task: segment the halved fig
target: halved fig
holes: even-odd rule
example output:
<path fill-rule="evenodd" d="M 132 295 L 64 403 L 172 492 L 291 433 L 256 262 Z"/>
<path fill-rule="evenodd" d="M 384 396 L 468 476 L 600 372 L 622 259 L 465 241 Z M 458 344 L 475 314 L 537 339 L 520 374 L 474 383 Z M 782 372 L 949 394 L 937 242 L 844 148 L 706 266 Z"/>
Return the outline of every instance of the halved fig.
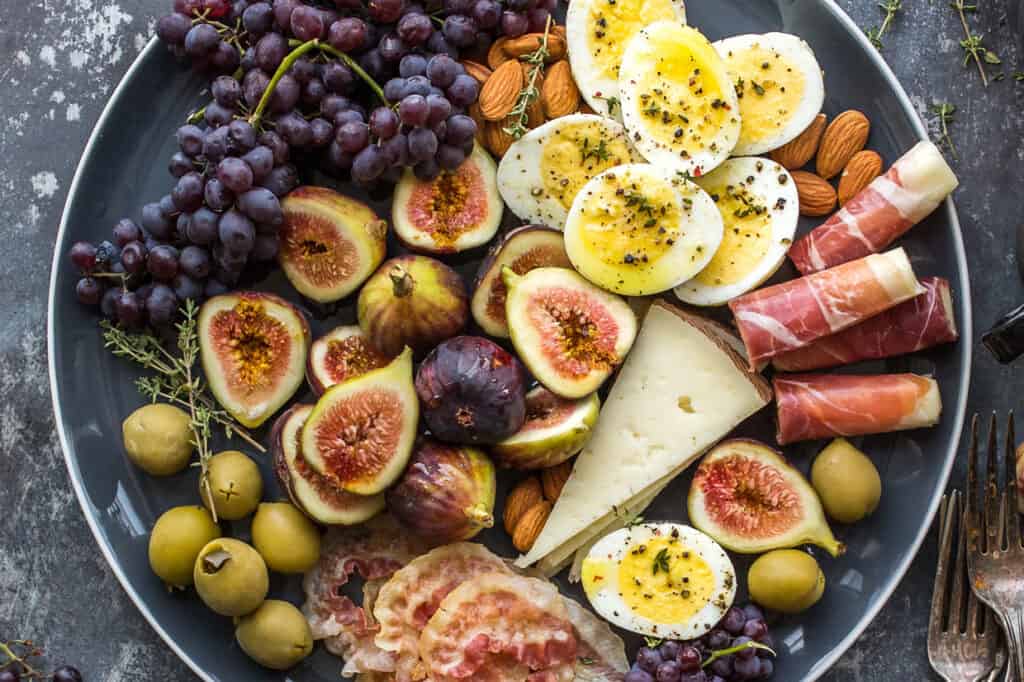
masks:
<path fill-rule="evenodd" d="M 564 462 L 582 450 L 591 437 L 599 414 L 600 402 L 596 393 L 574 401 L 559 397 L 544 387 L 539 385 L 526 394 L 526 422 L 520 430 L 510 437 L 492 446 L 491 452 L 497 463 L 506 467 L 527 470 L 548 468 Z"/>
<path fill-rule="evenodd" d="M 597 390 L 623 360 L 633 344 L 637 331 L 637 321 L 634 313 L 623 299 L 592 284 L 570 269 L 542 267 L 519 276 L 506 266 L 502 275 L 507 288 L 506 313 L 512 342 L 520 358 L 539 381 L 555 394 L 567 398 L 581 398 Z"/>
<path fill-rule="evenodd" d="M 310 342 L 309 326 L 303 314 L 288 302 L 271 294 L 256 292 L 234 292 L 213 297 L 204 303 L 198 316 L 198 333 L 202 366 L 212 393 L 222 407 L 240 423 L 249 428 L 257 427 L 289 400 L 301 385 Z"/>
<path fill-rule="evenodd" d="M 310 349 L 306 370 L 306 377 L 312 389 L 319 395 L 332 386 L 388 364 L 394 358 L 377 350 L 357 325 L 339 326 L 313 342 Z"/>
<path fill-rule="evenodd" d="M 486 334 L 507 339 L 509 334 L 505 310 L 507 290 L 501 276 L 502 269 L 507 266 L 517 275 L 522 275 L 531 270 L 540 267 L 557 267 L 570 268 L 571 264 L 566 253 L 561 231 L 542 225 L 527 225 L 510 231 L 489 253 L 482 263 L 477 275 L 474 292 L 471 301 L 471 312 L 476 322 Z"/>
<path fill-rule="evenodd" d="M 468 321 L 468 298 L 461 278 L 452 268 L 432 258 L 415 255 L 406 255 L 393 258 L 384 263 L 363 287 L 358 298 L 357 311 L 359 325 L 374 346 L 385 355 L 395 356 L 405 347 L 411 348 L 417 357 L 421 357 L 440 342 L 459 333 Z"/>
<path fill-rule="evenodd" d="M 844 545 L 835 539 L 825 519 L 821 503 L 808 481 L 775 450 L 757 441 L 745 439 L 731 439 L 722 442 L 705 455 L 694 476 L 688 496 L 689 522 L 728 549 L 740 553 L 751 554 L 808 544 L 820 546 L 833 556 L 840 556 L 845 550 Z"/>
<path fill-rule="evenodd" d="M 471 155 L 454 171 L 442 171 L 438 177 L 429 182 L 421 181 L 408 168 L 395 188 L 393 196 L 392 219 L 396 235 L 411 250 L 434 254 L 459 252 L 486 244 L 494 237 L 501 222 L 504 204 L 498 192 L 496 178 L 496 167 L 490 156 L 476 145 Z"/>
<path fill-rule="evenodd" d="M 369 206 L 324 187 L 302 186 L 289 193 L 281 202 L 284 218 L 279 230 L 279 262 L 288 280 L 304 296 L 321 303 L 338 301 L 356 290 L 374 271 L 385 258 L 387 225 Z"/>
<path fill-rule="evenodd" d="M 377 369 L 328 389 L 317 403 L 302 429 L 300 439 L 302 455 L 314 470 L 345 491 L 361 495 L 371 495 L 381 492 L 399 477 L 407 463 L 414 444 L 419 416 L 418 401 L 413 383 L 411 349 L 406 349 L 387 366 Z"/>
<path fill-rule="evenodd" d="M 297 404 L 279 416 L 273 427 L 270 440 L 274 458 L 274 470 L 281 484 L 294 504 L 311 518 L 326 525 L 352 525 L 366 521 L 382 511 L 385 505 L 384 493 L 369 496 L 357 495 L 341 490 L 326 478 L 311 469 L 300 451 L 300 435 L 302 427 L 313 410 L 313 405 Z"/>

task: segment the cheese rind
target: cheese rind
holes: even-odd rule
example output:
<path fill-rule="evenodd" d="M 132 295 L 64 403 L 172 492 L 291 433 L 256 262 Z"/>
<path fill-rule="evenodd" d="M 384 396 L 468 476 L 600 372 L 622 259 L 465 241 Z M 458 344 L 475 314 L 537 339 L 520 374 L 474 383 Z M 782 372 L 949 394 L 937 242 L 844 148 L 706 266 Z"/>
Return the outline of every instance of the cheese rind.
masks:
<path fill-rule="evenodd" d="M 649 309 L 638 337 L 601 411 L 592 439 L 580 454 L 544 528 L 529 553 L 516 562 L 521 568 L 552 557 L 541 565 L 548 570 L 562 563 L 576 550 L 618 519 L 618 510 L 645 498 L 652 499 L 653 486 L 664 485 L 716 442 L 770 401 L 771 390 L 760 375 L 747 370 L 745 361 L 724 337 L 724 329 L 710 321 L 659 301 Z"/>

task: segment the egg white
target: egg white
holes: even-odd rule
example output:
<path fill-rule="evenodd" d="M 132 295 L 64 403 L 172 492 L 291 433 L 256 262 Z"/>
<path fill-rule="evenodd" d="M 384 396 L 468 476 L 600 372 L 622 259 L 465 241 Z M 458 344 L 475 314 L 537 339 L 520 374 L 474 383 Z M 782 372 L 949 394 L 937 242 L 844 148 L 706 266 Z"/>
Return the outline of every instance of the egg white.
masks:
<path fill-rule="evenodd" d="M 736 157 L 728 160 L 709 174 L 694 181 L 703 188 L 715 199 L 724 223 L 724 234 L 722 242 L 714 257 L 702 273 L 676 287 L 673 291 L 679 299 L 692 305 L 705 306 L 721 305 L 757 287 L 774 274 L 782 265 L 793 240 L 799 217 L 799 201 L 795 184 L 790 175 L 782 166 L 768 159 L 755 157 Z M 753 242 L 744 222 L 736 217 L 735 210 L 742 210 L 742 202 L 737 206 L 722 196 L 730 185 L 750 199 L 756 206 L 764 208 L 767 224 L 761 241 Z M 731 259 L 734 263 L 740 261 L 738 250 L 755 248 L 759 244 L 764 244 L 764 253 L 746 268 L 736 281 L 718 282 L 709 279 L 721 259 Z"/>
<path fill-rule="evenodd" d="M 742 96 L 740 104 L 742 126 L 740 139 L 733 151 L 733 155 L 742 156 L 761 154 L 777 148 L 791 141 L 807 128 L 822 108 L 825 93 L 822 72 L 812 49 L 805 41 L 794 35 L 775 32 L 763 34 L 748 34 L 731 37 L 713 43 Z M 756 100 L 759 96 L 753 84 L 768 84 L 784 88 L 787 82 L 802 81 L 802 91 L 796 106 L 772 111 L 768 121 L 756 117 L 743 115 L 746 99 Z M 751 59 L 752 54 L 768 52 L 768 60 Z"/>
<path fill-rule="evenodd" d="M 614 104 L 619 99 L 618 70 L 621 63 L 621 53 L 635 34 L 644 26 L 657 18 L 674 18 L 681 24 L 687 23 L 684 0 L 570 0 L 565 23 L 569 59 L 575 82 L 579 84 L 582 97 L 596 113 L 617 118 L 621 118 L 621 107 Z M 614 64 L 607 69 L 605 63 L 608 59 Z"/>
<path fill-rule="evenodd" d="M 624 127 L 614 120 L 591 114 L 574 114 L 552 120 L 532 130 L 511 145 L 500 161 L 497 172 L 497 183 L 500 194 L 511 211 L 522 220 L 562 229 L 568 216 L 573 197 L 567 194 L 574 187 L 580 188 L 596 175 L 612 166 L 633 161 L 640 161 L 640 157 L 631 146 Z M 572 154 L 571 164 L 566 168 L 556 170 L 548 167 L 545 160 L 553 145 L 557 145 L 562 154 Z M 605 152 L 584 157 L 580 150 L 586 145 L 588 149 L 595 150 L 603 143 Z"/>
<path fill-rule="evenodd" d="M 598 614 L 619 627 L 646 636 L 669 639 L 693 639 L 701 636 L 713 628 L 722 618 L 735 599 L 736 585 L 736 572 L 728 555 L 712 538 L 689 526 L 667 522 L 663 523 L 645 523 L 624 528 L 607 535 L 591 547 L 583 564 L 583 587 L 589 601 Z M 712 589 L 706 600 L 693 616 L 680 622 L 658 622 L 639 613 L 627 604 L 619 590 L 619 569 L 631 551 L 657 538 L 676 537 L 680 549 L 696 554 L 709 569 L 713 578 Z M 590 579 L 590 561 L 602 571 L 600 580 Z"/>

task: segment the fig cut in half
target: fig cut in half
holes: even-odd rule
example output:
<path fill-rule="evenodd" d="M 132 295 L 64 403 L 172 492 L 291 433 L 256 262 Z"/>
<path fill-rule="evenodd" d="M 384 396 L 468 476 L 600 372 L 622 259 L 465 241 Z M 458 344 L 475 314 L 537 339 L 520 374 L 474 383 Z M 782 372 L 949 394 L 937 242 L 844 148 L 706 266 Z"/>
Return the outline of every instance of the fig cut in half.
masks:
<path fill-rule="evenodd" d="M 624 300 L 597 287 L 570 269 L 542 267 L 519 276 L 506 266 L 502 275 L 507 288 L 506 313 L 512 342 L 520 358 L 539 381 L 556 395 L 571 399 L 582 398 L 597 390 L 621 363 L 632 346 L 637 332 L 636 315 Z"/>
<path fill-rule="evenodd" d="M 705 455 L 694 476 L 688 498 L 688 514 L 692 524 L 728 549 L 742 554 L 752 554 L 807 544 L 820 546 L 833 556 L 841 556 L 846 547 L 834 537 L 826 521 L 820 501 L 808 481 L 775 450 L 757 441 L 745 439 L 731 439 L 722 442 Z"/>
<path fill-rule="evenodd" d="M 273 453 L 275 473 L 292 502 L 309 517 L 326 525 L 352 525 L 366 521 L 382 511 L 385 505 L 384 493 L 367 496 L 348 493 L 337 487 L 325 477 L 311 469 L 300 451 L 300 435 L 302 427 L 313 410 L 313 405 L 297 404 L 282 414 L 275 423 L 271 435 L 271 445 Z"/>
<path fill-rule="evenodd" d="M 486 244 L 494 237 L 501 222 L 504 205 L 497 188 L 496 167 L 491 157 L 477 145 L 471 154 L 455 171 L 443 171 L 432 181 L 421 181 L 408 168 L 393 192 L 392 219 L 396 235 L 403 244 L 415 251 L 434 254 L 460 252 Z"/>
<path fill-rule="evenodd" d="M 377 350 L 357 325 L 339 326 L 313 342 L 310 348 L 306 371 L 307 380 L 314 392 L 320 395 L 330 387 L 386 365 L 394 358 Z"/>
<path fill-rule="evenodd" d="M 548 468 L 564 462 L 582 450 L 592 435 L 599 414 L 600 402 L 596 393 L 574 401 L 559 397 L 544 387 L 538 386 L 526 393 L 526 421 L 519 431 L 505 440 L 491 447 L 491 453 L 499 465 L 515 469 L 530 470 Z"/>
<path fill-rule="evenodd" d="M 281 203 L 284 219 L 279 231 L 279 262 L 286 276 L 296 290 L 308 298 L 321 303 L 338 301 L 356 290 L 374 271 L 385 258 L 387 225 L 368 205 L 324 187 L 302 186 L 289 193 Z"/>
<path fill-rule="evenodd" d="M 245 427 L 256 428 L 291 398 L 302 383 L 310 340 L 308 323 L 302 313 L 286 301 L 271 294 L 255 292 L 234 292 L 213 297 L 203 304 L 198 317 L 198 332 L 201 362 L 212 393 L 223 408 Z"/>
<path fill-rule="evenodd" d="M 516 275 L 522 275 L 531 270 L 540 267 L 571 267 L 561 231 L 542 225 L 527 225 L 510 231 L 490 252 L 483 262 L 478 272 L 474 291 L 471 301 L 471 311 L 474 319 L 485 333 L 493 337 L 508 338 L 509 334 L 505 308 L 507 289 L 502 278 L 502 268 L 509 267 Z"/>
<path fill-rule="evenodd" d="M 345 491 L 361 495 L 372 495 L 383 491 L 399 477 L 407 463 L 414 444 L 419 416 L 418 401 L 413 383 L 411 350 L 407 349 L 388 365 L 330 388 L 321 396 L 302 429 L 300 443 L 302 455 L 314 470 Z"/>

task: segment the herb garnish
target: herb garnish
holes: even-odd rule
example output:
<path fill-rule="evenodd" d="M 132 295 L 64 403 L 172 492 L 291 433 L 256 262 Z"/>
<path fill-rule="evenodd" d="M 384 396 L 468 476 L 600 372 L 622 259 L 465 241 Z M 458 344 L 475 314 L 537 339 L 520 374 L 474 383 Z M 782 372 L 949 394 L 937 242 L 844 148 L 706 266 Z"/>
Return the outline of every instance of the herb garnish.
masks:
<path fill-rule="evenodd" d="M 599 95 L 595 95 L 595 99 L 603 100 L 607 103 L 609 116 L 614 116 L 616 110 L 620 105 L 620 101 L 618 97 L 614 96 L 605 97 Z"/>
<path fill-rule="evenodd" d="M 508 115 L 509 125 L 502 130 L 517 140 L 528 132 L 529 107 L 539 95 L 538 81 L 543 74 L 545 61 L 549 56 L 548 40 L 552 22 L 549 16 L 538 48 L 521 59 L 530 65 L 529 74 L 526 84 L 518 95 L 515 105 Z"/>
<path fill-rule="evenodd" d="M 640 514 L 638 514 L 635 516 L 626 523 L 626 528 L 631 528 L 640 525 L 644 522 L 644 517 Z"/>
<path fill-rule="evenodd" d="M 977 11 L 977 4 L 966 4 L 964 0 L 952 0 L 950 5 L 957 13 L 964 32 L 965 38 L 959 41 L 961 47 L 965 54 L 963 63 L 966 67 L 971 60 L 975 62 L 984 86 L 988 86 L 988 77 L 983 64 L 1000 64 L 1001 60 L 995 53 L 985 47 L 981 37 L 972 33 L 965 14 Z"/>
<path fill-rule="evenodd" d="M 628 207 L 636 207 L 636 211 L 653 215 L 654 207 L 644 195 L 638 192 L 631 190 L 626 190 L 624 193 L 626 199 L 625 204 Z"/>
<path fill-rule="evenodd" d="M 604 161 L 608 159 L 610 155 L 606 145 L 606 140 L 602 138 L 596 145 L 591 145 L 589 138 L 584 137 L 581 143 L 582 162 L 592 157 L 599 161 Z"/>
<path fill-rule="evenodd" d="M 665 640 L 661 638 L 652 637 L 648 636 L 644 636 L 644 640 L 647 647 L 652 648 L 656 648 L 660 646 Z"/>
<path fill-rule="evenodd" d="M 892 22 L 896 15 L 902 8 L 902 0 L 884 0 L 877 3 L 879 8 L 885 12 L 885 16 L 880 26 L 868 28 L 865 32 L 871 43 L 880 51 L 883 46 L 881 40 L 886 31 L 891 27 Z"/>
<path fill-rule="evenodd" d="M 668 552 L 668 548 L 662 548 L 657 554 L 653 561 L 652 572 L 653 575 L 658 575 L 659 570 L 669 574 L 670 568 L 669 563 L 670 557 Z"/>
<path fill-rule="evenodd" d="M 939 103 L 937 102 L 932 105 L 931 111 L 936 117 L 939 139 L 940 144 L 946 146 L 950 151 L 954 158 L 958 159 L 957 153 L 952 139 L 949 132 L 949 126 L 953 123 L 956 106 L 948 103 Z"/>

